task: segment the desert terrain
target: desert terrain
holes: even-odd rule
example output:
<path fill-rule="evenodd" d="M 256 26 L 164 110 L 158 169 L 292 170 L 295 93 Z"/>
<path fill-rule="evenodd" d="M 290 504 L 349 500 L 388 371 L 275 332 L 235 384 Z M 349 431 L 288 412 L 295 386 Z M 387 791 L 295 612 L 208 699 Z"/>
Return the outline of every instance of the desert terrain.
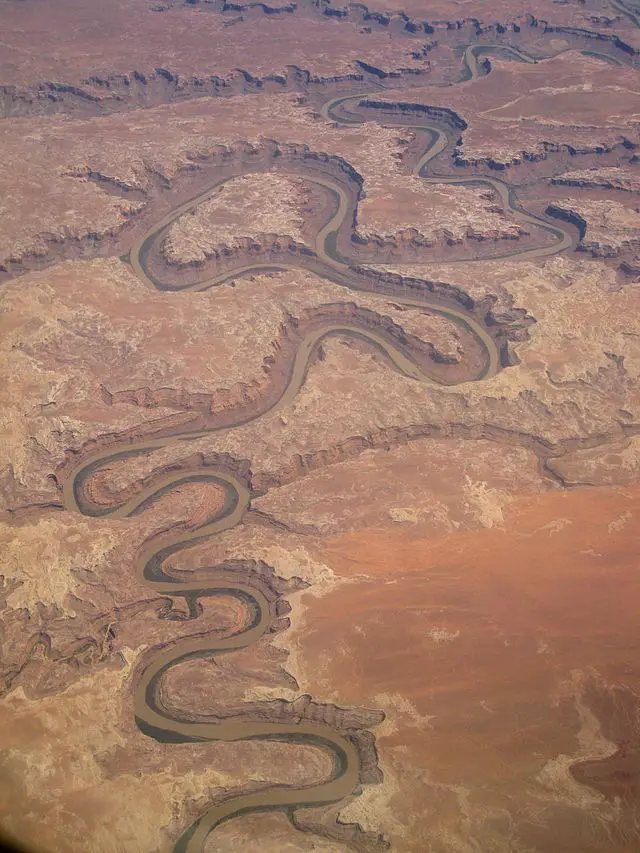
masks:
<path fill-rule="evenodd" d="M 640 848 L 640 669 L 638 655 L 640 457 L 640 6 L 633 0 L 448 0 L 347 4 L 333 0 L 127 0 L 0 0 L 0 543 L 0 831 L 32 853 L 549 853 L 633 853 Z"/>

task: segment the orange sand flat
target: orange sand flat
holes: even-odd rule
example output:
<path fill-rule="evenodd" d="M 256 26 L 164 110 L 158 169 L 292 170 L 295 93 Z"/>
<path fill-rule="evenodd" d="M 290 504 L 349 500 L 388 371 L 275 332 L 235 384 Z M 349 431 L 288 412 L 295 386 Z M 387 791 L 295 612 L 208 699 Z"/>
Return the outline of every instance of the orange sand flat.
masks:
<path fill-rule="evenodd" d="M 372 704 L 377 693 L 399 693 L 412 701 L 420 714 L 436 715 L 436 732 L 412 732 L 411 744 L 447 773 L 473 772 L 479 750 L 506 774 L 516 758 L 554 750 L 552 733 L 541 726 L 538 708 L 573 670 L 594 666 L 605 679 L 640 688 L 640 669 L 635 651 L 638 634 L 638 604 L 640 600 L 637 519 L 640 508 L 640 488 L 545 494 L 516 502 L 507 517 L 507 529 L 487 529 L 426 540 L 400 526 L 345 535 L 328 541 L 320 556 L 338 575 L 357 580 L 320 599 L 308 598 L 307 625 L 300 642 L 309 663 L 310 691 L 325 692 L 332 686 L 346 702 Z M 467 733 L 466 747 L 451 752 L 451 744 L 442 740 L 442 729 L 462 728 L 483 718 L 483 726 Z M 485 741 L 489 730 L 494 738 L 501 732 L 500 743 Z M 406 732 L 400 732 L 391 743 L 405 742 Z M 485 761 L 477 770 L 481 777 L 489 770 Z"/>

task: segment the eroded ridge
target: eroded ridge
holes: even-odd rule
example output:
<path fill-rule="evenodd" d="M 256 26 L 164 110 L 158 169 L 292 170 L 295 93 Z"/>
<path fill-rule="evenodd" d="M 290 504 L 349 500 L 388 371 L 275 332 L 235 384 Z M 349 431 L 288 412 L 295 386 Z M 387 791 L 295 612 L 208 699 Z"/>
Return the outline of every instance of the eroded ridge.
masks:
<path fill-rule="evenodd" d="M 467 122 L 453 110 L 397 100 L 400 86 L 410 99 L 411 85 L 438 87 L 437 80 L 423 80 L 420 73 L 377 73 L 371 69 L 359 76 L 325 81 L 321 87 L 299 87 L 299 105 L 315 109 L 315 118 L 349 126 L 368 122 L 407 130 L 398 164 L 401 172 L 420 175 L 427 183 L 486 187 L 494 197 L 493 209 L 508 220 L 509 228 L 497 233 L 471 230 L 464 236 L 441 234 L 435 238 L 422 235 L 412 226 L 392 235 L 364 234 L 358 228 L 358 204 L 363 195 L 363 178 L 347 161 L 298 145 L 262 138 L 258 144 L 236 142 L 215 147 L 209 154 L 186 154 L 186 164 L 171 181 L 148 166 L 142 184 L 131 185 L 89 167 L 66 170 L 65 176 L 94 182 L 107 193 L 118 195 L 129 203 L 119 223 L 100 233 L 59 236 L 39 234 L 39 248 L 4 258 L 0 263 L 0 281 L 66 259 L 122 254 L 147 222 L 157 220 L 166 210 L 168 192 L 185 207 L 172 209 L 171 221 L 180 222 L 182 215 L 202 203 L 233 177 L 260 171 L 298 175 L 326 208 L 346 197 L 342 220 L 333 219 L 334 236 L 326 244 L 326 252 L 351 264 L 402 263 L 498 258 L 543 258 L 567 247 L 616 265 L 622 277 L 636 276 L 638 241 L 628 240 L 605 246 L 587 234 L 588 224 L 580 212 L 582 203 L 600 202 L 603 189 L 589 185 L 586 180 L 563 183 L 562 174 L 607 167 L 637 170 L 637 140 L 623 137 L 607 146 L 578 147 L 568 144 L 544 143 L 541 153 L 523 151 L 509 162 L 469 158 L 462 148 Z M 528 53 L 518 45 L 527 27 L 518 25 L 485 27 L 475 22 L 466 42 L 456 48 L 470 77 L 484 76 L 492 69 L 487 56 L 496 55 L 521 63 L 535 63 L 556 53 L 538 47 Z M 236 271 L 240 255 L 263 255 L 266 267 L 275 257 L 296 264 L 299 254 L 308 254 L 309 247 L 274 234 L 262 246 L 248 240 L 232 251 L 227 247 L 205 259 L 201 266 Z M 194 263 L 180 265 L 162 250 L 162 240 L 156 240 L 148 268 L 163 266 L 156 278 L 172 285 L 198 284 Z M 528 22 L 530 33 L 556 33 L 556 29 Z M 460 37 L 463 25 L 441 30 Z M 571 199 L 563 198 L 563 186 L 572 186 Z M 574 32 L 562 39 L 573 49 Z M 259 86 L 254 91 L 268 92 L 271 88 Z M 317 234 L 317 246 L 324 235 Z"/>
<path fill-rule="evenodd" d="M 253 504 L 272 489 L 369 451 L 424 439 L 482 440 L 531 451 L 546 485 L 567 489 L 584 486 L 590 471 L 579 455 L 610 446 L 612 453 L 638 436 L 639 425 L 622 423 L 601 433 L 576 427 L 576 437 L 548 439 L 544 422 L 501 426 L 452 411 L 433 424 L 428 413 L 406 424 L 358 427 L 358 434 L 329 440 L 320 448 L 300 448 L 276 470 L 252 470 L 252 460 L 210 451 L 204 442 L 292 405 L 327 338 L 347 337 L 375 350 L 385 365 L 427 393 L 437 385 L 439 401 L 454 397 L 447 389 L 486 380 L 517 362 L 517 346 L 535 320 L 508 295 L 475 301 L 467 292 L 442 281 L 386 271 L 393 264 L 465 263 L 500 258 L 534 261 L 575 250 L 618 265 L 621 276 L 638 276 L 640 241 L 602 257 L 603 245 L 587 237 L 588 215 L 567 207 L 573 199 L 596 203 L 611 192 L 637 199 L 638 140 L 608 135 L 606 146 L 585 135 L 511 151 L 492 159 L 462 141 L 472 114 L 459 99 L 459 113 L 440 105 L 452 86 L 492 74 L 494 57 L 529 66 L 573 50 L 634 69 L 639 52 L 618 35 L 559 26 L 526 15 L 509 25 L 469 20 L 426 22 L 401 12 L 381 14 L 355 2 L 338 7 L 325 0 L 301 0 L 277 7 L 241 0 L 170 0 L 157 6 L 168 19 L 180 7 L 197 6 L 248 38 L 268 15 L 279 22 L 307 16 L 353 34 L 357 51 L 373 30 L 408 44 L 406 68 L 399 52 L 372 59 L 371 49 L 345 73 L 327 59 L 326 74 L 270 58 L 260 71 L 210 63 L 197 74 L 150 66 L 124 74 L 97 73 L 84 79 L 0 87 L 0 119 L 68 113 L 85 118 L 191 100 L 268 93 L 297 94 L 278 101 L 306 111 L 306 119 L 328 134 L 337 126 L 376 125 L 399 131 L 393 158 L 408 183 L 480 186 L 496 215 L 508 218 L 518 236 L 479 230 L 473 237 L 428 237 L 411 228 L 388 233 L 362 229 L 367 158 L 360 174 L 347 160 L 315 150 L 319 136 L 309 146 L 270 139 L 197 147 L 170 180 L 144 160 L 144 180 L 134 184 L 109 175 L 110 162 L 69 166 L 64 179 L 88 181 L 132 204 L 110 232 L 46 237 L 44 253 L 0 259 L 0 281 L 69 257 L 120 256 L 141 283 L 139 292 L 169 291 L 188 301 L 190 293 L 231 284 L 240 276 L 304 269 L 336 285 L 324 304 L 285 313 L 251 385 L 189 393 L 172 377 L 168 388 L 151 384 L 122 391 L 121 377 L 101 390 L 106 403 L 164 410 L 123 433 L 104 435 L 71 453 L 56 474 L 61 503 L 31 505 L 24 512 L 67 509 L 91 519 L 121 519 L 172 512 L 161 500 L 206 494 L 195 516 L 149 537 L 131 562 L 144 598 L 131 606 L 158 614 L 164 642 L 143 653 L 131 684 L 138 731 L 176 752 L 182 744 L 252 741 L 287 743 L 299 754 L 310 747 L 325 758 L 326 777 L 313 780 L 306 765 L 295 783 L 227 789 L 176 833 L 175 853 L 198 853 L 220 823 L 256 810 L 284 812 L 295 828 L 334 840 L 362 853 L 381 853 L 390 847 L 383 836 L 340 821 L 337 810 L 368 786 L 382 783 L 374 732 L 385 716 L 374 708 L 343 708 L 303 693 L 293 700 L 256 698 L 182 708 L 173 685 L 200 659 L 252 648 L 259 658 L 272 636 L 289 628 L 290 596 L 307 586 L 300 578 L 280 578 L 269 564 L 242 556 L 202 568 L 205 547 L 243 525 L 269 525 L 269 534 L 304 533 L 303 521 L 278 520 Z M 307 197 L 296 238 L 274 233 L 209 244 L 192 257 L 169 251 L 170 234 L 235 179 L 264 174 L 297 182 Z M 620 718 L 606 735 L 619 749 L 606 759 L 583 760 L 570 769 L 575 780 L 614 800 L 633 800 L 638 774 L 637 732 L 624 725 L 638 699 L 614 695 Z M 27 681 L 22 674 L 35 655 L 88 663 L 106 659 L 115 636 L 111 613 L 101 612 L 91 633 L 60 649 L 45 632 L 30 640 L 23 659 L 0 673 L 0 693 Z M 413 312 L 439 315 L 433 327 L 454 324 L 458 346 L 446 350 L 407 331 L 398 318 Z M 584 697 L 595 718 L 611 716 L 600 684 Z M 210 630 L 211 610 L 223 609 L 233 599 L 233 615 L 224 631 Z M 636 26 L 640 22 L 630 2 L 609 1 Z M 623 357 L 609 352 L 611 376 L 624 375 Z M 55 688 L 44 683 L 32 691 L 35 699 Z M 468 88 L 491 87 L 500 72 Z M 118 491 L 124 469 L 131 480 Z M 123 290 L 131 283 L 119 269 Z"/>
<path fill-rule="evenodd" d="M 185 599 L 184 609 L 172 605 L 161 614 L 164 619 L 185 620 L 198 619 L 203 598 L 223 595 L 236 598 L 245 610 L 244 624 L 226 637 L 214 639 L 210 634 L 189 636 L 166 648 L 154 649 L 150 660 L 143 662 L 134 691 L 135 718 L 141 731 L 160 742 L 175 743 L 253 739 L 274 739 L 315 746 L 332 755 L 333 771 L 326 781 L 304 788 L 286 786 L 239 793 L 214 805 L 178 839 L 175 851 L 200 851 L 208 833 L 219 823 L 238 814 L 255 810 L 315 807 L 336 802 L 358 791 L 362 784 L 380 782 L 374 742 L 365 729 L 384 717 L 376 711 L 358 710 L 348 711 L 331 706 L 320 705 L 304 695 L 294 702 L 261 702 L 231 710 L 222 717 L 204 722 L 194 720 L 192 714 L 181 714 L 163 704 L 161 682 L 169 670 L 182 662 L 193 658 L 215 655 L 252 646 L 264 636 L 287 628 L 289 607 L 283 595 L 300 587 L 300 580 L 285 581 L 275 576 L 270 568 L 235 562 L 212 567 L 207 578 L 186 582 L 172 574 L 169 564 L 180 551 L 240 524 L 250 504 L 252 491 L 247 468 L 221 456 L 209 469 L 185 466 L 154 478 L 152 483 L 132 496 L 119 496 L 108 505 L 95 500 L 87 486 L 93 474 L 111 462 L 149 452 L 190 436 L 175 432 L 163 438 L 137 444 L 122 442 L 119 449 L 102 450 L 83 456 L 66 480 L 63 492 L 65 506 L 88 516 L 122 518 L 141 512 L 166 492 L 184 483 L 208 483 L 221 489 L 225 496 L 222 507 L 203 523 L 185 533 L 155 536 L 145 544 L 135 564 L 135 575 L 148 592 L 156 596 Z M 353 826 L 348 833 L 358 840 L 360 850 L 386 850 L 387 844 Z M 323 825 L 323 832 L 339 839 L 345 830 L 344 825 Z"/>
<path fill-rule="evenodd" d="M 151 171 L 146 176 L 147 187 L 133 186 L 90 169 L 68 170 L 66 176 L 90 182 L 133 205 L 120 224 L 104 233 L 62 237 L 43 235 L 43 249 L 8 258 L 0 264 L 1 281 L 69 259 L 128 254 L 140 279 L 162 290 L 199 290 L 221 284 L 252 268 L 263 270 L 303 267 L 354 290 L 377 290 L 372 271 L 351 275 L 351 267 L 499 259 L 535 260 L 572 249 L 615 266 L 622 279 L 635 275 L 639 245 L 633 239 L 606 247 L 580 214 L 583 204 L 590 210 L 601 203 L 602 194 L 623 191 L 593 183 L 594 168 L 635 173 L 638 164 L 637 143 L 625 138 L 608 146 L 576 149 L 568 145 L 548 146 L 542 154 L 524 156 L 509 163 L 465 159 L 460 150 L 468 126 L 463 117 L 448 109 L 386 98 L 382 89 L 305 99 L 319 120 L 346 127 L 370 123 L 407 132 L 398 159 L 398 173 L 434 186 L 482 187 L 505 228 L 451 235 L 444 231 L 425 236 L 412 226 L 384 236 L 370 231 L 358 220 L 366 188 L 363 176 L 344 158 L 311 149 L 308 145 L 268 139 L 215 146 L 211 151 L 190 155 L 171 181 Z M 173 248 L 173 229 L 181 229 L 191 215 L 224 192 L 235 179 L 268 174 L 270 181 L 297 181 L 307 195 L 302 232 L 296 238 L 274 233 L 203 245 L 193 257 L 184 258 Z M 626 195 L 637 192 L 632 184 Z M 573 198 L 565 198 L 569 186 Z"/>
<path fill-rule="evenodd" d="M 345 161 L 291 148 L 278 167 L 299 174 L 328 198 L 324 221 L 313 233 L 312 245 L 274 245 L 270 254 L 241 252 L 210 258 L 203 264 L 172 265 L 162 253 L 163 240 L 172 224 L 207 200 L 221 184 L 238 174 L 247 174 L 270 153 L 247 147 L 241 159 L 221 170 L 196 194 L 172 199 L 175 205 L 136 238 L 128 258 L 135 273 L 149 289 L 191 291 L 218 286 L 247 273 L 304 267 L 354 292 L 376 292 L 408 307 L 433 312 L 456 324 L 465 342 L 463 360 L 450 360 L 379 313 L 359 306 L 353 299 L 327 304 L 291 320 L 282 328 L 277 357 L 268 365 L 270 382 L 264 395 L 249 406 L 218 409 L 201 399 L 194 417 L 183 423 L 156 423 L 81 449 L 59 472 L 64 507 L 90 517 L 124 518 L 142 512 L 165 493 L 185 483 L 209 482 L 224 492 L 223 506 L 196 527 L 160 534 L 144 543 L 135 565 L 136 578 L 155 596 L 184 599 L 185 609 L 170 607 L 163 618 L 197 620 L 204 597 L 233 596 L 244 608 L 244 623 L 223 638 L 197 633 L 155 650 L 140 666 L 134 693 L 136 720 L 141 731 L 159 741 L 175 743 L 260 739 L 312 745 L 332 756 L 332 771 L 324 781 L 305 787 L 285 785 L 231 793 L 210 807 L 177 841 L 175 851 L 200 852 L 208 834 L 222 821 L 254 810 L 314 810 L 339 802 L 381 779 L 373 737 L 368 730 L 383 718 L 376 710 L 345 711 L 301 696 L 296 702 L 248 703 L 211 719 L 180 712 L 163 701 L 162 683 L 168 672 L 184 661 L 250 647 L 269 634 L 286 629 L 288 606 L 284 596 L 294 588 L 267 571 L 257 572 L 248 565 L 232 563 L 213 566 L 206 578 L 186 579 L 173 565 L 188 548 L 243 523 L 256 491 L 249 466 L 222 456 L 205 465 L 197 460 L 158 471 L 135 490 L 104 499 L 91 481 L 112 463 L 245 424 L 293 401 L 323 340 L 329 336 L 356 336 L 380 351 L 395 370 L 417 382 L 447 386 L 488 378 L 514 361 L 509 342 L 522 338 L 531 319 L 522 310 L 500 320 L 491 314 L 491 303 L 476 304 L 464 292 L 443 283 L 390 275 L 364 266 L 362 257 L 352 255 L 352 228 L 362 180 Z M 400 107 L 383 101 L 377 92 L 342 93 L 320 104 L 320 114 L 328 121 L 349 124 L 374 115 L 391 126 L 413 128 L 428 141 L 410 165 L 415 174 L 430 182 L 478 182 L 488 185 L 514 217 L 545 234 L 543 244 L 510 252 L 511 257 L 544 258 L 575 246 L 576 239 L 570 224 L 526 211 L 519 205 L 509 184 L 490 175 L 443 175 L 437 170 L 454 136 L 463 129 L 463 121 L 450 111 Z M 337 823 L 321 831 L 362 851 L 386 850 L 386 842 L 355 827 L 346 835 Z M 295 825 L 318 832 L 317 821 L 294 817 Z M 469 51 L 466 58 L 471 74 L 480 73 L 475 51 Z M 154 390 L 146 389 L 147 404 L 154 405 Z"/>
<path fill-rule="evenodd" d="M 104 497 L 99 488 L 92 488 L 92 479 L 113 463 L 216 432 L 236 428 L 292 401 L 305 381 L 307 370 L 322 340 L 331 335 L 356 336 L 379 350 L 395 370 L 419 383 L 449 385 L 488 378 L 510 363 L 509 341 L 521 338 L 530 319 L 521 311 L 500 321 L 491 315 L 491 303 L 475 304 L 464 292 L 442 283 L 403 278 L 353 265 L 341 255 L 338 232 L 355 208 L 349 189 L 358 180 L 343 163 L 331 175 L 307 172 L 308 179 L 330 193 L 333 202 L 328 219 L 316 233 L 313 248 L 298 253 L 294 261 L 276 257 L 266 264 L 264 258 L 233 258 L 227 266 L 204 278 L 199 267 L 190 279 L 163 278 L 169 268 L 159 252 L 165 232 L 175 220 L 207 199 L 220 181 L 174 207 L 137 239 L 129 254 L 133 270 L 150 289 L 191 291 L 214 286 L 251 271 L 307 267 L 352 291 L 378 291 L 405 305 L 434 312 L 457 324 L 465 341 L 463 361 L 446 359 L 433 346 L 407 334 L 391 320 L 352 301 L 325 305 L 293 320 L 282 330 L 278 364 L 271 363 L 268 391 L 255 405 L 219 410 L 202 400 L 195 417 L 182 424 L 159 424 L 91 446 L 71 456 L 58 476 L 65 508 L 93 517 L 124 518 L 143 511 L 160 497 L 181 484 L 207 482 L 224 491 L 223 506 L 194 528 L 156 535 L 144 544 L 135 565 L 136 578 L 155 596 L 184 599 L 185 608 L 170 607 L 163 618 L 197 620 L 204 597 L 231 596 L 244 606 L 244 623 L 224 638 L 194 634 L 153 652 L 141 666 L 134 691 L 135 714 L 140 731 L 157 740 L 171 743 L 273 739 L 316 746 L 332 756 L 333 770 L 324 781 L 306 787 L 282 786 L 237 792 L 212 805 L 179 839 L 174 850 L 190 853 L 201 850 L 208 833 L 224 820 L 255 810 L 317 809 L 358 793 L 362 785 L 381 781 L 373 739 L 367 729 L 383 717 L 375 711 L 337 711 L 303 697 L 295 703 L 260 703 L 233 709 L 215 719 L 198 717 L 172 709 L 163 702 L 162 683 L 168 672 L 185 660 L 247 648 L 274 631 L 286 629 L 288 606 L 283 596 L 291 588 L 268 572 L 257 573 L 237 564 L 215 565 L 205 579 L 188 579 L 172 570 L 174 559 L 190 547 L 243 523 L 254 493 L 249 466 L 222 456 L 205 465 L 198 459 L 161 470 L 130 492 Z M 336 822 L 321 831 L 362 851 L 379 851 L 387 848 L 385 840 L 354 827 L 346 834 Z M 429 134 L 429 147 L 415 162 L 415 171 L 423 177 L 426 167 L 446 146 L 446 132 L 421 118 L 419 126 Z M 536 217 L 536 224 L 551 234 L 552 243 L 536 250 L 539 257 L 558 252 L 572 244 L 571 233 Z M 333 99 L 322 110 L 333 121 L 351 121 L 352 97 Z M 484 177 L 520 217 L 531 216 L 515 206 L 505 184 Z M 318 832 L 317 823 L 299 818 L 295 825 Z"/>
<path fill-rule="evenodd" d="M 128 73 L 96 73 L 79 79 L 43 80 L 34 86 L 0 85 L 0 117 L 69 112 L 84 114 L 104 114 L 205 97 L 224 97 L 261 92 L 298 92 L 327 93 L 337 86 L 347 87 L 359 83 L 420 85 L 427 81 L 436 85 L 452 85 L 490 71 L 489 53 L 505 56 L 528 63 L 557 55 L 556 41 L 560 39 L 566 44 L 560 51 L 577 50 L 616 64 L 638 66 L 638 50 L 617 33 L 559 25 L 524 12 L 517 22 L 483 21 L 473 17 L 447 20 L 413 19 L 403 11 L 377 12 L 360 3 L 348 3 L 339 8 L 326 0 L 304 0 L 276 7 L 265 3 L 229 3 L 224 0 L 158 4 L 167 15 L 186 6 L 211 11 L 222 27 L 256 29 L 264 16 L 286 28 L 296 19 L 300 26 L 310 19 L 321 26 L 329 20 L 349 28 L 351 40 L 366 39 L 366 35 L 380 31 L 407 42 L 412 48 L 408 60 L 394 67 L 373 65 L 366 43 L 362 41 L 363 57 L 354 61 L 352 71 L 318 74 L 297 65 L 277 62 L 271 73 L 252 72 L 250 60 L 220 73 L 183 74 L 168 67 L 131 68 Z M 639 18 L 628 5 L 615 1 L 612 6 L 637 26 Z"/>
<path fill-rule="evenodd" d="M 361 266 L 397 261 L 423 264 L 442 259 L 436 248 L 421 242 L 416 233 L 406 235 L 402 242 L 364 239 L 357 232 L 358 206 L 363 194 L 363 177 L 344 159 L 312 151 L 306 146 L 267 141 L 258 146 L 245 143 L 207 158 L 195 165 L 178 195 L 181 201 L 143 234 L 128 256 L 137 275 L 150 287 L 174 290 L 202 290 L 226 282 L 245 272 L 304 267 L 353 290 L 377 290 L 374 272 Z M 485 169 L 470 169 L 456 161 L 457 144 L 467 122 L 450 109 L 381 100 L 379 91 L 367 93 L 340 95 L 318 103 L 319 117 L 340 125 L 353 125 L 373 121 L 385 127 L 405 128 L 416 136 L 416 145 L 408 152 L 402 167 L 428 184 L 477 185 L 488 187 L 504 214 L 508 213 L 526 236 L 514 246 L 483 247 L 456 246 L 454 241 L 447 241 L 446 259 L 458 262 L 490 258 L 541 259 L 578 246 L 585 234 L 578 217 L 549 203 L 538 212 L 526 211 L 517 198 L 516 186 L 493 175 L 490 163 Z M 316 196 L 314 227 L 307 244 L 271 234 L 262 244 L 248 241 L 246 246 L 208 250 L 201 259 L 181 262 L 165 250 L 172 226 L 211 198 L 228 180 L 253 172 L 283 173 L 300 176 Z M 622 143 L 610 152 L 612 162 L 633 158 L 634 145 Z M 563 170 L 551 162 L 547 166 L 551 178 Z M 584 152 L 583 157 L 606 156 L 606 152 Z M 206 187 L 191 196 L 188 187 Z"/>

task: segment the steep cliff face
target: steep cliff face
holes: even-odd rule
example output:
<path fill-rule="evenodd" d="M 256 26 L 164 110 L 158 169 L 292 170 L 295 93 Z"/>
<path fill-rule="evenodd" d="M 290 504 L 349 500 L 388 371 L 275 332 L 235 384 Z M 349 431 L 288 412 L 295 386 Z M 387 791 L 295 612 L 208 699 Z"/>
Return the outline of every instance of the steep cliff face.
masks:
<path fill-rule="evenodd" d="M 582 199 L 568 198 L 558 200 L 559 207 L 567 207 L 584 222 L 581 249 L 597 256 L 613 256 L 630 253 L 637 255 L 640 251 L 640 200 L 627 204 L 611 199 Z"/>
<path fill-rule="evenodd" d="M 52 49 L 63 36 L 68 46 L 66 54 L 47 49 L 46 39 L 39 54 L 29 44 L 29 15 L 17 4 L 8 7 L 6 26 L 13 39 L 4 64 L 0 63 L 0 114 L 5 117 L 64 112 L 93 115 L 153 106 L 192 98 L 218 97 L 267 91 L 323 91 L 327 85 L 365 83 L 375 87 L 395 81 L 443 73 L 446 83 L 458 82 L 462 74 L 440 70 L 441 62 L 451 51 L 472 43 L 500 49 L 529 49 L 534 57 L 553 56 L 561 50 L 581 50 L 620 62 L 636 63 L 639 49 L 627 26 L 620 26 L 620 19 L 583 15 L 580 22 L 591 26 L 569 26 L 558 20 L 559 10 L 555 5 L 548 18 L 505 9 L 498 24 L 487 20 L 483 9 L 470 16 L 468 8 L 443 7 L 441 14 L 430 22 L 423 19 L 424 9 L 415 13 L 379 11 L 357 2 L 338 9 L 327 3 L 267 4 L 171 3 L 150 7 L 139 0 L 134 4 L 113 0 L 118 9 L 100 10 L 59 0 L 55 13 L 45 8 L 39 37 L 51 40 Z M 229 26 L 243 37 L 242 61 L 232 47 Z M 81 59 L 87 40 L 91 41 L 93 62 L 88 73 Z M 120 38 L 120 32 L 145 32 L 143 44 Z M 123 22 L 121 31 L 113 26 L 114 17 Z M 486 58 L 481 65 L 485 72 L 492 67 Z M 158 66 L 158 55 L 167 61 Z"/>
<path fill-rule="evenodd" d="M 565 186 L 590 189 L 617 190 L 627 193 L 633 193 L 640 192 L 640 175 L 632 157 L 631 163 L 624 167 L 607 166 L 593 167 L 589 169 L 579 169 L 566 172 L 553 178 L 552 183 L 558 186 Z"/>
<path fill-rule="evenodd" d="M 335 211 L 331 186 L 314 185 L 314 176 L 341 187 L 349 199 L 350 211 L 337 225 L 337 249 L 355 262 L 418 260 L 454 255 L 461 258 L 519 251 L 519 247 L 542 245 L 549 239 L 544 233 L 515 221 L 489 188 L 427 184 L 417 176 L 406 174 L 393 147 L 399 144 L 394 131 L 382 128 L 380 140 L 370 136 L 357 153 L 364 176 L 342 157 L 315 151 L 304 144 L 287 144 L 268 139 L 220 145 L 199 154 L 187 150 L 184 162 L 173 163 L 164 171 L 145 163 L 129 176 L 111 162 L 104 172 L 85 166 L 67 166 L 51 178 L 50 193 L 67 186 L 80 206 L 77 217 L 93 207 L 95 226 L 89 229 L 79 221 L 54 218 L 47 231 L 35 232 L 29 242 L 15 242 L 0 267 L 0 276 L 6 280 L 27 271 L 41 269 L 60 260 L 123 255 L 156 214 L 160 215 L 172 201 L 176 204 L 218 186 L 217 193 L 175 220 L 148 260 L 159 276 L 177 288 L 194 283 L 200 275 L 223 271 L 263 257 L 265 263 L 276 263 L 291 254 L 312 254 L 318 232 Z M 397 172 L 392 187 L 385 180 L 390 163 Z M 359 141 L 358 135 L 346 131 L 345 142 L 350 146 Z M 241 227 L 250 206 L 252 227 Z M 380 157 L 377 152 L 378 144 L 389 146 Z M 11 233 L 15 226 L 8 220 L 4 228 Z M 384 121 L 385 109 L 377 118 Z"/>
<path fill-rule="evenodd" d="M 638 710 L 636 516 L 640 509 L 640 369 L 637 36 L 629 2 L 534 0 L 526 11 L 514 0 L 439 0 L 390 13 L 383 3 L 187 0 L 55 0 L 34 4 L 4 2 L 0 120 L 0 298 L 0 548 L 2 822 L 36 848 L 43 839 L 61 853 L 105 853 L 115 848 L 169 853 L 210 808 L 231 809 L 204 847 L 223 851 L 405 853 L 446 850 L 625 853 L 638 841 L 636 720 Z"/>

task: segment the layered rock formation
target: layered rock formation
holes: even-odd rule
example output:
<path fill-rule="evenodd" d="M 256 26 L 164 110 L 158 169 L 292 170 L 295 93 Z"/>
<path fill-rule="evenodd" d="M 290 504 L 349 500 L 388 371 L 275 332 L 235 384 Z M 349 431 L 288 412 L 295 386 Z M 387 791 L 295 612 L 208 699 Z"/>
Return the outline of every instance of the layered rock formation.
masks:
<path fill-rule="evenodd" d="M 302 230 L 303 225 L 302 210 L 306 195 L 302 180 L 281 175 L 267 173 L 263 175 L 250 175 L 229 180 L 209 201 L 204 203 L 189 216 L 178 220 L 171 226 L 164 240 L 162 250 L 169 263 L 184 264 L 201 262 L 223 247 L 240 248 L 243 238 L 265 243 L 268 234 L 283 235 L 294 241 L 302 242 L 304 238 Z"/>
<path fill-rule="evenodd" d="M 638 709 L 636 528 L 640 437 L 636 98 L 635 12 L 624 2 L 489 4 L 448 1 L 389 10 L 383 5 L 110 1 L 99 7 L 54 0 L 45 5 L 6 3 L 0 59 L 2 164 L 0 406 L 2 508 L 0 586 L 0 825 L 26 844 L 62 852 L 193 851 L 187 831 L 212 809 L 231 808 L 197 850 L 447 853 L 453 849 L 521 853 L 626 853 L 637 846 Z M 241 803 L 265 804 L 274 790 L 288 802 L 254 814 Z M 347 777 L 348 789 L 331 798 L 326 783 Z"/>
<path fill-rule="evenodd" d="M 582 242 L 586 250 L 606 256 L 626 251 L 636 254 L 640 253 L 640 207 L 636 204 L 627 205 L 612 199 L 592 200 L 582 199 L 570 199 L 558 200 L 558 206 L 567 208 L 578 214 L 585 223 L 585 235 Z"/>

